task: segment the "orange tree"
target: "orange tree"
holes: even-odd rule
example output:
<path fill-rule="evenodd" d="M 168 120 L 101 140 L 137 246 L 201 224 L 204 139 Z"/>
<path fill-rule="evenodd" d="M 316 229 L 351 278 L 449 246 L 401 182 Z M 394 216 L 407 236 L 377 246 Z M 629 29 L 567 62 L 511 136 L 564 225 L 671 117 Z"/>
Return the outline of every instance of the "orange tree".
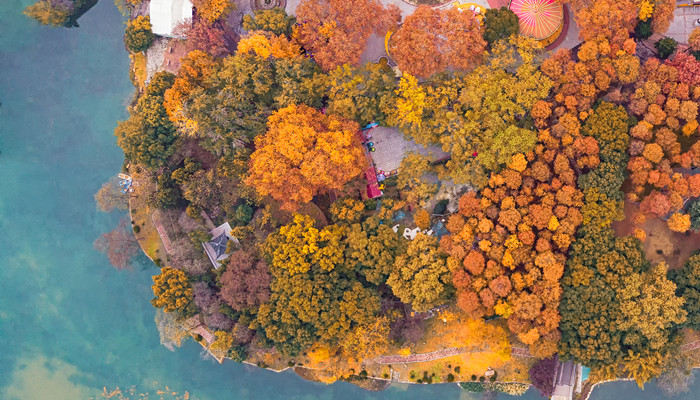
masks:
<path fill-rule="evenodd" d="M 400 11 L 396 6 L 392 5 L 385 9 L 377 0 L 303 0 L 299 5 L 296 11 L 297 19 L 299 23 L 294 35 L 308 52 L 312 54 L 316 62 L 326 71 L 331 70 L 338 66 L 345 64 L 357 65 L 368 40 L 373 32 L 383 36 L 390 29 L 396 25 L 400 18 Z"/>
<path fill-rule="evenodd" d="M 275 112 L 268 120 L 268 130 L 266 134 L 258 137 L 255 142 L 256 149 L 251 156 L 250 171 L 246 181 L 248 185 L 255 187 L 260 195 L 265 196 L 269 195 L 282 202 L 285 209 L 295 209 L 301 204 L 311 201 L 314 195 L 325 191 L 341 189 L 344 184 L 360 174 L 366 162 L 356 133 L 359 128 L 358 124 L 332 115 L 326 115 L 306 105 L 291 105 Z"/>
<path fill-rule="evenodd" d="M 651 59 L 646 62 L 641 70 L 640 80 L 636 83 L 634 92 L 625 98 L 630 100 L 626 105 L 629 112 L 641 121 L 630 130 L 631 141 L 628 149 L 629 159 L 627 166 L 632 189 L 627 195 L 628 199 L 641 202 L 640 209 L 643 213 L 664 217 L 670 213 L 680 211 L 689 198 L 700 196 L 700 177 L 687 173 L 688 169 L 700 166 L 700 144 L 698 140 L 698 102 L 700 98 L 700 80 L 697 73 L 700 69 L 700 63 L 688 54 L 680 54 L 671 61 L 663 63 L 656 59 Z M 677 230 L 682 229 L 679 218 L 674 216 L 674 221 L 668 221 Z"/>
<path fill-rule="evenodd" d="M 486 44 L 482 36 L 479 23 L 472 12 L 460 12 L 454 8 L 446 10 L 435 9 L 428 6 L 419 6 L 412 15 L 407 16 L 403 24 L 392 36 L 390 42 L 390 54 L 397 62 L 401 70 L 413 75 L 424 78 L 448 68 L 461 69 L 469 69 L 475 65 L 481 60 Z"/>

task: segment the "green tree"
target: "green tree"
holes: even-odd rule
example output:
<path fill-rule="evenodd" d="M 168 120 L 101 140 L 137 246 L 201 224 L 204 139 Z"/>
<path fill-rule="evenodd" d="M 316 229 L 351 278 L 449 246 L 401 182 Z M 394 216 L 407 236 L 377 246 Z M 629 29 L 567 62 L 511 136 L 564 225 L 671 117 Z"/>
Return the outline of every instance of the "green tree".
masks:
<path fill-rule="evenodd" d="M 63 26 L 69 19 L 75 7 L 71 1 L 65 1 L 53 2 L 49 0 L 42 0 L 28 6 L 24 9 L 23 14 L 39 21 L 41 24 L 55 26 Z"/>
<path fill-rule="evenodd" d="M 293 16 L 288 16 L 286 12 L 283 8 L 276 7 L 271 9 L 254 11 L 254 16 L 246 15 L 243 18 L 243 28 L 248 31 L 257 31 L 259 30 L 271 32 L 277 35 L 283 35 L 290 36 L 292 32 L 292 26 L 295 24 L 296 20 Z"/>
<path fill-rule="evenodd" d="M 643 21 L 638 21 L 635 27 L 634 32 L 635 36 L 640 39 L 648 39 L 653 34 L 652 25 L 653 20 L 650 18 Z"/>
<path fill-rule="evenodd" d="M 669 278 L 677 285 L 676 294 L 685 300 L 684 308 L 688 315 L 686 326 L 692 329 L 700 329 L 700 255 L 697 254 L 690 257 L 683 268 L 675 270 L 669 271 Z"/>
<path fill-rule="evenodd" d="M 695 231 L 700 231 L 700 198 L 695 200 L 691 200 L 690 204 L 687 206 L 686 211 L 690 216 L 691 222 L 691 229 Z"/>
<path fill-rule="evenodd" d="M 151 286 L 155 296 L 151 301 L 154 307 L 161 308 L 167 312 L 177 312 L 183 314 L 189 314 L 194 308 L 193 303 L 192 290 L 189 279 L 183 271 L 168 267 L 163 267 L 160 274 L 152 277 L 154 284 Z"/>
<path fill-rule="evenodd" d="M 174 79 L 174 75 L 168 72 L 158 72 L 152 79 L 144 94 L 137 102 L 136 106 L 130 111 L 131 116 L 128 120 L 120 122 L 115 130 L 118 145 L 122 148 L 128 159 L 142 164 L 147 168 L 152 170 L 161 167 L 174 152 L 173 145 L 175 141 L 175 129 L 169 119 L 163 103 L 163 97 L 165 90 L 172 86 Z"/>
<path fill-rule="evenodd" d="M 386 116 L 383 111 L 393 107 L 396 85 L 395 75 L 392 69 L 385 65 L 373 63 L 368 63 L 360 67 L 353 68 L 346 64 L 338 67 L 329 73 L 328 111 L 356 121 L 362 126 L 375 121 L 381 123 L 386 122 Z"/>
<path fill-rule="evenodd" d="M 189 91 L 183 105 L 184 111 L 197 125 L 196 136 L 204 138 L 206 147 L 218 154 L 228 155 L 265 131 L 265 125 L 268 117 L 275 109 L 292 104 L 304 103 L 314 107 L 319 107 L 325 88 L 319 69 L 312 61 L 304 58 L 294 59 L 278 59 L 266 60 L 249 54 L 239 54 L 225 58 L 222 62 L 215 64 L 214 71 L 206 76 Z"/>
<path fill-rule="evenodd" d="M 654 46 L 658 52 L 659 59 L 667 59 L 670 55 L 674 53 L 676 49 L 678 44 L 676 40 L 668 37 L 665 37 L 654 43 Z"/>
<path fill-rule="evenodd" d="M 450 292 L 450 285 L 451 277 L 446 262 L 446 257 L 438 251 L 437 238 L 419 233 L 408 245 L 405 252 L 396 257 L 393 269 L 387 281 L 393 292 L 402 302 L 410 304 L 417 311 L 421 312 L 426 311 L 446 300 Z"/>
<path fill-rule="evenodd" d="M 124 39 L 126 46 L 130 51 L 135 53 L 147 50 L 151 45 L 155 37 L 152 31 L 152 26 L 150 22 L 150 17 L 146 16 L 138 16 L 134 19 L 127 22 L 127 26 Z"/>
<path fill-rule="evenodd" d="M 484 38 L 489 45 L 493 45 L 496 41 L 510 37 L 519 33 L 519 19 L 516 14 L 505 6 L 503 6 L 499 9 L 491 8 L 486 10 L 484 21 L 485 19 L 483 34 Z"/>

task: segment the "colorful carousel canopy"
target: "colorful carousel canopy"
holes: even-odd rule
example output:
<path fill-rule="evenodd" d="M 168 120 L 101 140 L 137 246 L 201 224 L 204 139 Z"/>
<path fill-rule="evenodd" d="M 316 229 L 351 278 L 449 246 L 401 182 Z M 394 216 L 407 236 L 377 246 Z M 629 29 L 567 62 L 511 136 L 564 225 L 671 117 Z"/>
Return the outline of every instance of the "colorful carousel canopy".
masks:
<path fill-rule="evenodd" d="M 563 6 L 559 0 L 511 0 L 509 8 L 519 17 L 520 34 L 531 37 L 540 40 L 548 38 L 558 32 L 563 22 Z"/>

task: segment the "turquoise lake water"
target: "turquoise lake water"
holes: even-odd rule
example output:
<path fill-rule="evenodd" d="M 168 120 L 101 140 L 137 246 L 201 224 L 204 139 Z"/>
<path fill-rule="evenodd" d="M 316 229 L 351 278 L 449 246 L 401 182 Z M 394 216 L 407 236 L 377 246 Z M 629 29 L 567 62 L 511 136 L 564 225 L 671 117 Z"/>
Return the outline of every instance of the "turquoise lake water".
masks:
<path fill-rule="evenodd" d="M 92 247 L 95 239 L 115 226 L 121 215 L 97 213 L 92 196 L 104 181 L 117 172 L 123 159 L 112 134 L 116 121 L 125 117 L 125 106 L 133 89 L 128 78 L 128 58 L 121 41 L 124 23 L 110 0 L 103 0 L 82 18 L 78 29 L 53 29 L 40 26 L 21 15 L 21 10 L 34 0 L 0 0 L 0 204 L 0 390 L 0 400 L 79 400 L 98 395 L 104 387 L 136 387 L 139 392 L 150 392 L 167 387 L 176 392 L 188 391 L 193 399 L 205 400 L 228 399 L 467 399 L 475 398 L 451 385 L 399 386 L 380 393 L 370 393 L 343 382 L 328 386 L 303 380 L 292 373 L 275 373 L 229 362 L 220 366 L 202 358 L 200 347 L 191 341 L 172 353 L 160 345 L 151 304 L 150 277 L 159 271 L 143 260 L 133 271 L 117 271 Z M 605 384 L 591 399 L 658 398 L 653 386 L 642 393 L 632 383 Z M 693 395 L 677 397 L 684 400 L 699 397 L 700 385 L 696 384 Z M 519 399 L 532 400 L 541 398 L 532 390 Z"/>

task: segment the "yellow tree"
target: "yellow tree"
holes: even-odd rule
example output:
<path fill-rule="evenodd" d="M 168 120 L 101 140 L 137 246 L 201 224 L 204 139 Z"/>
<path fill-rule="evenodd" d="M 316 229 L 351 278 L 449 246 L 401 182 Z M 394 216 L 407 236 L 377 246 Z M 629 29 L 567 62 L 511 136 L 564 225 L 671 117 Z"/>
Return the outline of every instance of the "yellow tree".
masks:
<path fill-rule="evenodd" d="M 152 277 L 154 284 L 151 286 L 155 296 L 151 301 L 154 307 L 161 308 L 167 312 L 185 312 L 191 307 L 192 299 L 192 289 L 187 275 L 183 271 L 167 267 L 163 267 L 160 274 Z"/>
<path fill-rule="evenodd" d="M 235 4 L 230 0 L 193 0 L 192 2 L 197 10 L 198 15 L 208 22 L 213 23 L 228 16 L 229 12 L 235 8 Z"/>
<path fill-rule="evenodd" d="M 398 256 L 395 261 L 394 268 L 387 281 L 393 292 L 402 302 L 410 304 L 416 311 L 423 312 L 439 304 L 446 299 L 447 287 L 451 279 L 444 255 L 439 252 L 436 238 L 419 233 L 408 245 L 405 253 Z"/>
<path fill-rule="evenodd" d="M 276 59 L 287 58 L 297 58 L 301 56 L 301 48 L 296 44 L 291 42 L 283 35 L 278 36 L 265 31 L 255 31 L 250 33 L 239 41 L 237 48 L 238 54 L 254 54 L 260 58 L 267 59 L 271 57 Z"/>
<path fill-rule="evenodd" d="M 316 194 L 332 190 L 342 189 L 343 185 L 360 174 L 366 165 L 366 161 L 356 133 L 360 127 L 356 123 L 331 115 L 325 115 L 314 109 L 303 104 L 289 106 L 279 110 L 268 118 L 268 132 L 256 139 L 256 149 L 251 156 L 249 177 L 245 180 L 247 184 L 257 189 L 258 193 L 263 196 L 269 195 L 283 203 L 283 207 L 290 210 L 296 209 L 301 204 L 309 202 Z"/>

